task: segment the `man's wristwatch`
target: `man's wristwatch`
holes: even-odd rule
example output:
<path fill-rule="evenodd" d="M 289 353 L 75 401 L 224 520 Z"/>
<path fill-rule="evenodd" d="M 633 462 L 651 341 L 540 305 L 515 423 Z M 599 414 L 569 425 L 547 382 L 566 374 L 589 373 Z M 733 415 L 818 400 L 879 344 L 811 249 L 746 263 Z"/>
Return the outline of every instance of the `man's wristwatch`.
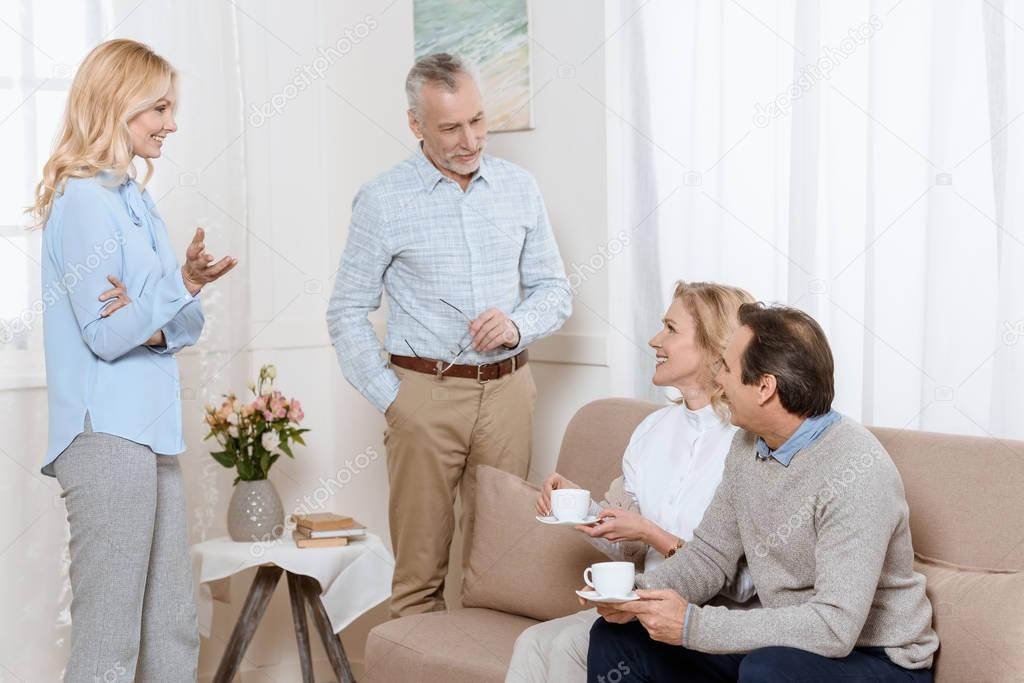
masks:
<path fill-rule="evenodd" d="M 677 539 L 676 543 L 673 547 L 669 549 L 665 555 L 666 560 L 667 559 L 673 556 L 676 552 L 678 550 L 682 548 L 685 542 L 681 539 Z"/>

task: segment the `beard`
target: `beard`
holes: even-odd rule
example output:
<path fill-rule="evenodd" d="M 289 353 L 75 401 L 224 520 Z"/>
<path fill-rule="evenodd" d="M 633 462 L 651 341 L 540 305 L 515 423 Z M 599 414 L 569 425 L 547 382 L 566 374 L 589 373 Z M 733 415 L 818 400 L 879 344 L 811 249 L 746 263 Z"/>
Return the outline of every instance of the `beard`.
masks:
<path fill-rule="evenodd" d="M 478 170 L 482 156 L 483 151 L 486 145 L 486 140 L 480 142 L 475 151 L 478 155 L 472 163 L 462 163 L 457 160 L 455 153 L 446 156 L 443 165 L 447 169 L 461 175 L 470 175 Z"/>

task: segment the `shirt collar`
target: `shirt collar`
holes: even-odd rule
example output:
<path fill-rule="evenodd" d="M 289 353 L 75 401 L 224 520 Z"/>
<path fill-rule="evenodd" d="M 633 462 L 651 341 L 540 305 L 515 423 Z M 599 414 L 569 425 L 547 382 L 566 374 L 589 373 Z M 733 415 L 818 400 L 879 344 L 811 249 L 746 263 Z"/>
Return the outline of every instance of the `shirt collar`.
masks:
<path fill-rule="evenodd" d="M 762 460 L 771 457 L 787 467 L 797 453 L 813 444 L 829 427 L 840 419 L 842 415 L 831 409 L 829 412 L 815 417 L 806 418 L 792 435 L 776 450 L 772 451 L 761 437 L 756 438 L 756 456 Z"/>
<path fill-rule="evenodd" d="M 691 410 L 683 403 L 679 403 L 679 407 L 681 408 L 690 427 L 701 433 L 716 426 L 721 426 L 722 421 L 710 404 L 699 409 L 695 410 Z"/>
<path fill-rule="evenodd" d="M 126 185 L 134 179 L 127 173 L 119 173 L 112 169 L 103 169 L 97 172 L 98 179 L 104 184 L 113 187 Z"/>
<path fill-rule="evenodd" d="M 425 190 L 430 194 L 439 182 L 450 179 L 439 171 L 427 156 L 423 148 L 423 144 L 421 141 L 411 158 L 423 182 Z M 470 180 L 470 186 L 479 179 L 485 181 L 488 185 L 493 186 L 493 173 L 486 154 L 481 154 L 479 167 Z"/>

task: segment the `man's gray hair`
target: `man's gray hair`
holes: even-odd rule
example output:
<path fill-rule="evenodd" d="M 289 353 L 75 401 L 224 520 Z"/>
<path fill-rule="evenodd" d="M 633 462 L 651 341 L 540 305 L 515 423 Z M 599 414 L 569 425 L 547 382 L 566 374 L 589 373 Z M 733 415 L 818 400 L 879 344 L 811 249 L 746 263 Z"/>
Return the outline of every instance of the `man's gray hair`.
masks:
<path fill-rule="evenodd" d="M 405 87 L 409 109 L 412 110 L 417 121 L 422 121 L 420 105 L 420 99 L 423 86 L 427 83 L 439 84 L 452 93 L 457 89 L 457 75 L 464 74 L 470 76 L 475 82 L 479 82 L 476 66 L 462 56 L 441 52 L 424 56 L 416 62 L 410 70 L 407 77 Z"/>

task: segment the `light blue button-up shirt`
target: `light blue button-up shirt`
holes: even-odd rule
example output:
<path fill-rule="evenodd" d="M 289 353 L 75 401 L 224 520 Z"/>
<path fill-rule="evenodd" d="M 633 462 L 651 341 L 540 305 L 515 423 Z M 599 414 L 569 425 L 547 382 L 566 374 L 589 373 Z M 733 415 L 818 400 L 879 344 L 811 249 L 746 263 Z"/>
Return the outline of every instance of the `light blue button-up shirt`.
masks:
<path fill-rule="evenodd" d="M 327 313 L 327 323 L 343 374 L 349 382 L 379 409 L 384 412 L 397 395 L 399 381 L 381 354 L 412 355 L 463 364 L 493 363 L 516 354 L 532 342 L 556 331 L 571 313 L 571 291 L 538 186 L 531 174 L 510 162 L 485 154 L 465 193 L 457 183 L 443 175 L 419 149 L 407 159 L 361 187 L 354 200 L 350 230 Z M 472 348 L 468 322 L 493 306 L 505 312 L 520 330 L 520 345 L 479 354 Z M 387 292 L 389 307 L 387 333 L 383 348 L 366 316 L 381 304 L 382 288 Z"/>
<path fill-rule="evenodd" d="M 205 324 L 200 302 L 187 291 L 165 227 L 151 198 L 133 179 L 120 180 L 108 172 L 93 178 L 69 179 L 62 194 L 55 199 L 42 238 L 42 298 L 49 413 L 48 445 L 41 472 L 53 476 L 52 463 L 81 431 L 88 412 L 93 430 L 115 435 L 150 447 L 158 455 L 176 455 L 185 450 L 181 423 L 179 369 L 173 353 L 197 341 Z M 99 313 L 109 302 L 98 301 L 99 295 L 113 287 L 106 277 L 112 274 L 124 283 L 131 303 L 103 319 Z M 158 330 L 163 330 L 166 347 L 145 347 L 146 341 Z"/>
<path fill-rule="evenodd" d="M 796 430 L 777 450 L 773 451 L 762 438 L 758 437 L 755 445 L 758 458 L 765 459 L 771 457 L 787 467 L 798 452 L 805 449 L 814 443 L 833 424 L 841 419 L 841 415 L 833 409 L 824 414 L 805 419 Z"/>

